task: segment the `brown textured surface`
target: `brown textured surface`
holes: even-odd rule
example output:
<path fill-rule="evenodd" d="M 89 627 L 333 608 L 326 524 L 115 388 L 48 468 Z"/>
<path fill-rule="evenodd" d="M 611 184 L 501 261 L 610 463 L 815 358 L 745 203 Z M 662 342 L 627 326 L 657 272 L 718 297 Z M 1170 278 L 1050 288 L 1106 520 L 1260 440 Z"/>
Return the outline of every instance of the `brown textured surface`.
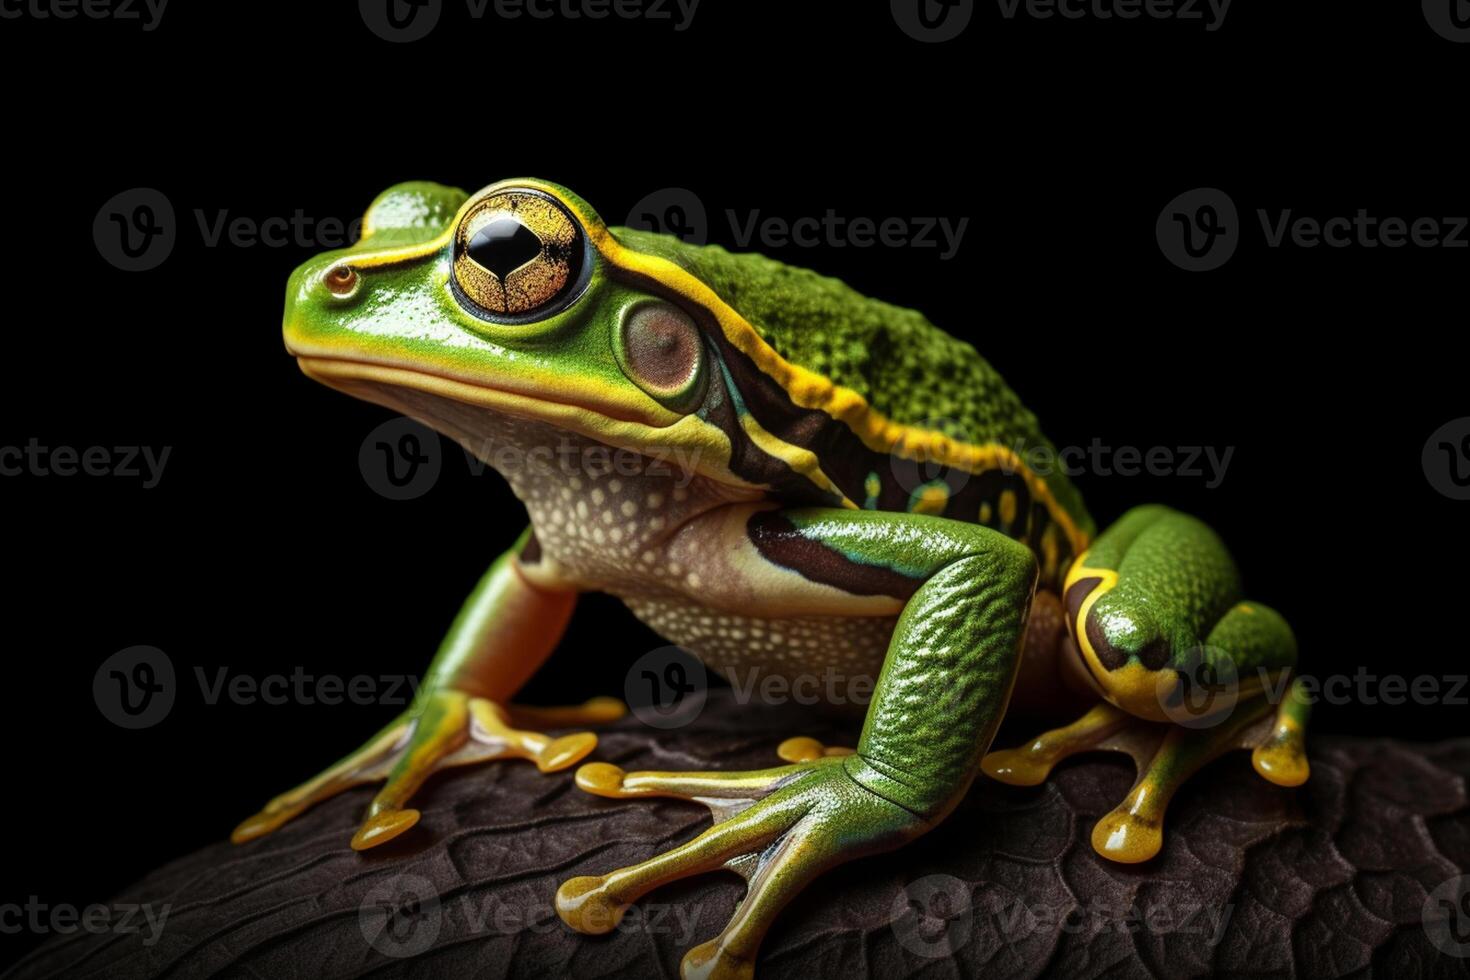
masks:
<path fill-rule="evenodd" d="M 1092 823 L 1127 793 L 1133 774 L 1121 757 L 1095 756 L 1064 766 L 1047 786 L 1021 791 L 982 780 L 944 826 L 904 850 L 838 868 L 799 897 L 764 946 L 761 977 L 1192 977 L 1468 976 L 1470 961 L 1438 954 L 1420 923 L 1427 892 L 1470 868 L 1470 814 L 1466 798 L 1470 739 L 1430 746 L 1322 736 L 1313 741 L 1313 780 L 1297 792 L 1271 787 L 1253 774 L 1244 753 L 1217 762 L 1183 792 L 1171 812 L 1171 836 L 1160 859 L 1131 869 L 1096 858 L 1087 842 Z M 581 794 L 565 773 L 542 777 L 528 764 L 495 763 L 439 777 L 419 801 L 425 818 L 407 837 L 365 857 L 346 845 L 371 791 L 362 789 L 327 803 L 271 837 L 237 849 L 224 842 L 164 866 L 117 899 L 172 905 L 159 942 L 146 948 L 137 937 L 78 934 L 52 939 L 12 972 L 15 977 L 531 977 L 674 976 L 683 949 L 716 933 L 743 890 L 733 873 L 705 876 L 655 892 L 650 902 L 697 910 L 690 939 L 668 923 L 591 938 L 570 934 L 551 915 L 549 902 L 559 881 L 640 861 L 697 833 L 710 820 L 704 808 L 675 801 L 608 801 Z M 714 695 L 700 719 L 684 730 L 654 733 L 629 718 L 605 735 L 597 756 L 631 768 L 744 768 L 774 764 L 774 747 L 788 734 L 821 732 L 802 709 L 740 709 Z M 437 936 L 429 950 L 408 959 L 387 956 L 366 943 L 359 915 L 366 896 L 405 871 L 423 877 L 441 894 Z M 953 875 L 970 897 L 948 924 L 959 946 L 950 958 L 919 956 L 892 925 L 894 902 L 909 884 L 930 875 Z M 1155 927 L 1131 931 L 1117 924 L 1129 908 L 1152 915 Z M 1229 911 L 1220 941 L 1209 940 L 1222 909 Z M 1107 914 L 1084 921 L 1077 916 L 1089 907 Z"/>

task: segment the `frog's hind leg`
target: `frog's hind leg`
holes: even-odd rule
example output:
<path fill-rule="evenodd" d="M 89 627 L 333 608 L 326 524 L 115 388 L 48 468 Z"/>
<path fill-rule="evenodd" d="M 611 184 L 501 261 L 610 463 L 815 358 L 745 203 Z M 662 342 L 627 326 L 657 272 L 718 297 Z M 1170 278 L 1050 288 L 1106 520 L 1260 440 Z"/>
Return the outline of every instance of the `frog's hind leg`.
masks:
<path fill-rule="evenodd" d="M 1179 786 L 1208 762 L 1233 749 L 1253 748 L 1253 764 L 1262 777 L 1288 787 L 1306 780 L 1308 769 L 1303 743 L 1308 704 L 1299 681 L 1282 688 L 1297 661 L 1297 643 L 1285 620 L 1267 606 L 1242 599 L 1235 565 L 1216 535 L 1197 520 L 1159 506 L 1132 510 L 1075 560 L 1063 588 L 1070 656 L 1106 701 L 1070 726 L 1046 733 L 1024 747 L 991 753 L 982 761 L 982 771 L 1003 782 L 1035 786 L 1066 756 L 1093 749 L 1125 752 L 1134 758 L 1140 776 L 1126 800 L 1096 825 L 1091 842 L 1101 855 L 1127 864 L 1147 860 L 1160 850 L 1165 809 Z M 1286 694 L 1271 725 L 1271 702 Z"/>

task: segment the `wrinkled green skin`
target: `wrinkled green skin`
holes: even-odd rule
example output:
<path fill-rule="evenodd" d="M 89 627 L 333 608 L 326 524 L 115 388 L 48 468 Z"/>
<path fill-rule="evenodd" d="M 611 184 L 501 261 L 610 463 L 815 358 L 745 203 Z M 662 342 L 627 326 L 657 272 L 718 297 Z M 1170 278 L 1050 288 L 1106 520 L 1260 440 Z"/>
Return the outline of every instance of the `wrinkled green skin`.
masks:
<path fill-rule="evenodd" d="M 763 490 L 753 508 L 779 507 L 794 533 L 856 564 L 894 571 L 914 585 L 898 618 L 855 754 L 777 768 L 788 780 L 745 810 L 733 823 L 753 841 L 765 833 L 798 833 L 809 846 L 807 863 L 779 869 L 794 890 L 824 867 L 910 840 L 942 819 L 966 793 L 1001 720 L 1016 680 L 1030 606 L 1042 576 L 1033 550 L 994 528 L 946 516 L 819 506 Z M 893 420 L 914 424 L 939 416 L 957 423 L 971 441 L 1043 444 L 1034 417 L 972 348 L 942 333 L 918 314 L 861 297 L 840 283 L 763 258 L 692 246 L 660 236 L 616 228 L 615 236 L 634 251 L 664 256 L 694 274 L 740 313 L 788 360 L 856 391 Z M 460 309 L 444 284 L 445 257 L 366 274 L 359 300 L 347 308 L 313 286 L 325 270 L 357 253 L 351 249 L 316 258 L 296 272 L 288 292 L 288 341 L 348 339 L 386 361 L 410 367 L 449 359 L 461 374 L 496 380 L 532 361 L 551 375 L 634 390 L 607 339 L 631 299 L 660 297 L 655 287 L 614 280 L 599 268 L 583 298 L 519 342 L 514 332 L 490 326 Z M 1217 537 L 1199 522 L 1164 507 L 1134 509 L 1092 541 L 1086 564 L 1118 572 L 1118 584 L 1096 602 L 1107 643 L 1134 664 L 1149 649 L 1167 648 L 1163 670 L 1190 667 L 1204 649 L 1227 652 L 1241 671 L 1294 665 L 1297 650 L 1289 629 L 1276 614 L 1232 615 L 1242 598 L 1237 569 Z M 375 235 L 361 249 L 428 240 L 451 220 L 465 195 L 433 184 L 402 185 L 379 200 Z M 472 669 L 485 610 L 498 601 L 496 588 L 481 586 L 440 650 L 422 699 Z M 1077 494 L 1062 475 L 1045 477 L 1056 500 L 1087 533 L 1093 528 Z M 754 956 L 738 940 L 723 937 L 728 956 Z M 396 309 L 415 314 L 395 330 Z M 791 896 L 781 889 L 770 901 L 780 906 Z M 845 615 L 840 600 L 829 614 Z"/>

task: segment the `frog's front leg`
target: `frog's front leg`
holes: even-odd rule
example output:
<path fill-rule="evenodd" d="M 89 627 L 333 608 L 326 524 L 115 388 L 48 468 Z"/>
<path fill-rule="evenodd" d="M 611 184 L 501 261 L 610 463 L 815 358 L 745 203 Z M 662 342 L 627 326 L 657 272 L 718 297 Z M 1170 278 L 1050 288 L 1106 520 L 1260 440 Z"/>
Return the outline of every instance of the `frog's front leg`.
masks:
<path fill-rule="evenodd" d="M 1133 756 L 1140 776 L 1127 798 L 1095 826 L 1091 841 L 1100 855 L 1132 864 L 1153 857 L 1162 848 L 1164 812 L 1175 791 L 1201 767 L 1231 749 L 1252 748 L 1254 766 L 1263 777 L 1283 786 L 1299 785 L 1309 775 L 1303 740 L 1309 706 L 1298 681 L 1288 679 L 1298 654 L 1293 634 L 1282 617 L 1264 605 L 1242 600 L 1236 567 L 1218 537 L 1203 523 L 1165 507 L 1136 507 L 1105 532 L 1074 563 L 1064 586 L 1066 620 L 1084 671 L 1105 702 L 1068 726 L 1045 733 L 1023 747 L 992 752 L 982 763 L 989 776 L 1014 785 L 1037 785 L 1065 758 L 1082 751 L 1113 750 Z"/>
<path fill-rule="evenodd" d="M 586 756 L 596 745 L 596 736 L 585 732 L 553 738 L 515 726 L 537 724 L 558 728 L 605 723 L 622 716 L 622 703 L 603 697 L 573 709 L 521 709 L 504 703 L 533 674 L 557 644 L 575 605 L 577 593 L 535 573 L 533 539 L 529 531 L 491 566 L 457 616 L 410 708 L 352 754 L 304 784 L 270 801 L 261 812 L 239 824 L 231 837 L 237 844 L 268 834 L 315 804 L 355 785 L 387 779 L 350 844 L 358 851 L 381 844 L 412 827 L 420 813 L 404 805 L 434 771 L 447 767 L 512 757 L 532 760 L 544 773 L 564 769 Z"/>
<path fill-rule="evenodd" d="M 897 846 L 927 831 L 951 811 L 969 786 L 1004 711 L 1016 676 L 1020 645 L 1037 576 L 1035 559 L 1025 547 L 985 527 L 918 515 L 836 510 L 761 510 L 733 507 L 689 533 L 709 535 L 702 552 L 716 556 L 743 614 L 761 616 L 899 614 L 855 754 L 828 755 L 766 770 L 730 773 L 626 773 L 606 763 L 581 767 L 577 783 L 590 792 L 609 797 L 669 796 L 709 803 L 717 824 L 693 840 L 641 864 L 599 876 L 574 878 L 561 885 L 556 902 L 563 921 L 583 932 L 600 933 L 613 929 L 630 902 L 665 882 L 726 866 L 746 876 L 749 891 L 720 935 L 689 952 L 682 965 L 685 977 L 750 977 L 761 939 L 782 907 L 816 875 L 844 861 Z"/>

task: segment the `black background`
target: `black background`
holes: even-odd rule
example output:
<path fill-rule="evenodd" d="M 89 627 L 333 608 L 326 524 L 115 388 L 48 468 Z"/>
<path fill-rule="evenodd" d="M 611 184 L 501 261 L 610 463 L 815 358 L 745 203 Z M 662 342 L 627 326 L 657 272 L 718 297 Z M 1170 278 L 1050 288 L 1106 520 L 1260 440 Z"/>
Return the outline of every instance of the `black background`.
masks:
<path fill-rule="evenodd" d="M 6 869 L 0 902 L 95 903 L 169 858 L 220 838 L 267 799 L 335 760 L 398 712 L 396 707 L 206 704 L 193 673 L 418 674 L 482 569 L 522 528 L 522 513 L 494 473 L 475 476 L 446 443 L 444 473 L 428 495 L 400 504 L 375 495 L 357 468 L 359 444 L 389 414 L 309 382 L 284 353 L 278 332 L 285 276 L 319 246 L 206 246 L 194 216 L 352 218 L 389 183 L 423 177 L 474 189 L 504 176 L 536 175 L 567 184 L 616 224 L 650 191 L 690 187 L 711 211 L 714 240 L 733 246 L 723 214 L 970 217 L 959 256 L 942 262 L 934 249 L 763 248 L 773 256 L 841 277 L 865 293 L 921 310 L 997 365 L 1059 445 L 1236 447 L 1224 483 L 1211 490 L 1200 479 L 1084 475 L 1077 480 L 1101 524 L 1136 502 L 1162 501 L 1203 516 L 1227 537 L 1254 597 L 1280 608 L 1297 629 L 1307 673 L 1462 674 L 1466 508 L 1430 488 L 1419 455 L 1434 428 L 1465 413 L 1465 250 L 1267 248 L 1254 212 L 1431 217 L 1465 215 L 1462 87 L 1470 48 L 1437 38 L 1416 5 L 1237 4 L 1216 33 L 1195 22 L 1006 20 L 984 2 L 960 40 L 923 46 L 897 30 L 885 3 L 704 1 L 690 31 L 649 22 L 471 21 L 453 1 L 430 40 L 393 46 L 367 32 L 353 3 L 230 7 L 174 0 L 156 32 L 117 21 L 0 20 L 6 92 L 5 364 L 0 445 L 173 447 L 159 487 L 118 478 L 0 477 L 6 575 Z M 561 651 L 525 697 L 552 703 L 621 690 L 627 664 L 660 642 L 613 601 L 590 596 Z M 1161 256 L 1153 222 L 1174 195 L 1202 185 L 1227 190 L 1241 212 L 1245 240 L 1222 270 L 1185 274 Z M 113 727 L 92 702 L 91 678 L 105 657 L 135 643 L 163 648 L 180 673 L 181 693 L 169 718 L 145 732 Z M 178 213 L 178 245 L 158 270 L 127 274 L 106 263 L 92 243 L 92 218 L 113 194 L 141 185 L 162 190 Z M 1316 730 L 1427 739 L 1464 733 L 1464 706 L 1321 705 Z M 0 936 L 0 963 L 36 940 Z"/>

